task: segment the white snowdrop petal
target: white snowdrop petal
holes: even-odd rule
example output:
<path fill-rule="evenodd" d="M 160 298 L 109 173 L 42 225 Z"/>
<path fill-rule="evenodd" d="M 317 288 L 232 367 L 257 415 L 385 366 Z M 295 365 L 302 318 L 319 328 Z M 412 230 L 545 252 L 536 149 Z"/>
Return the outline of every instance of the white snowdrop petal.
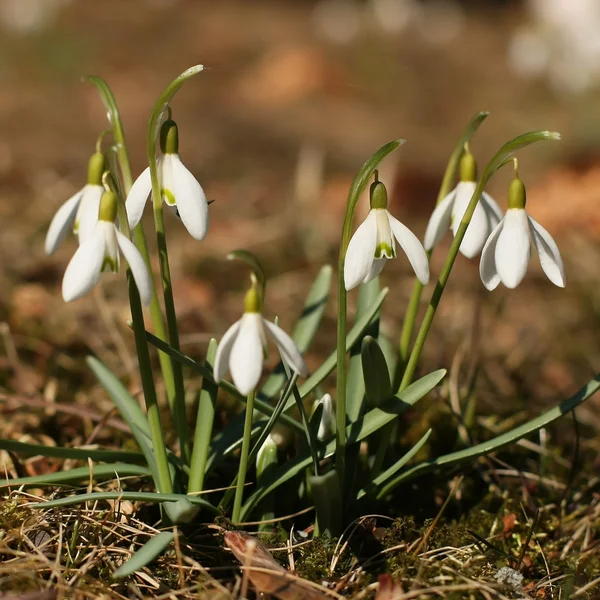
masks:
<path fill-rule="evenodd" d="M 439 242 L 451 226 L 451 217 L 456 191 L 454 188 L 435 208 L 429 220 L 426 230 L 424 240 L 424 248 L 428 251 L 433 249 Z"/>
<path fill-rule="evenodd" d="M 130 268 L 142 301 L 145 306 L 150 304 L 152 297 L 152 284 L 151 277 L 146 264 L 142 256 L 134 244 L 124 235 L 115 228 L 118 245 Z"/>
<path fill-rule="evenodd" d="M 57 248 L 72 228 L 78 208 L 84 189 L 81 189 L 65 202 L 58 210 L 55 214 L 50 224 L 45 241 L 45 250 L 46 254 L 51 255 Z"/>
<path fill-rule="evenodd" d="M 172 173 L 171 190 L 175 198 L 178 213 L 184 225 L 192 237 L 198 240 L 203 240 L 207 233 L 209 221 L 208 205 L 205 193 L 199 183 L 189 170 L 185 167 L 177 155 L 171 155 L 171 163 Z"/>
<path fill-rule="evenodd" d="M 257 313 L 245 313 L 240 321 L 240 326 L 231 351 L 229 364 L 232 377 L 235 385 L 242 394 L 246 395 L 256 388 L 261 376 L 263 364 L 262 317 Z"/>
<path fill-rule="evenodd" d="M 480 202 L 483 205 L 486 212 L 491 220 L 492 224 L 492 229 L 501 221 L 504 216 L 502 210 L 496 201 L 488 194 L 484 191 L 481 198 Z"/>
<path fill-rule="evenodd" d="M 367 283 L 379 275 L 383 269 L 388 259 L 385 257 L 378 259 L 374 259 L 370 269 L 362 282 L 363 284 Z"/>
<path fill-rule="evenodd" d="M 100 277 L 105 251 L 105 235 L 101 228 L 96 228 L 93 234 L 81 244 L 69 263 L 65 272 L 62 284 L 62 291 L 64 300 L 68 302 L 81 297 L 90 292 L 96 285 Z"/>
<path fill-rule="evenodd" d="M 457 231 L 476 188 L 476 182 L 459 182 L 455 189 L 456 195 L 451 214 L 451 228 L 454 236 L 457 232 Z"/>
<path fill-rule="evenodd" d="M 502 219 L 492 231 L 482 250 L 480 264 L 480 276 L 483 283 L 486 288 L 491 291 L 495 289 L 499 284 L 501 280 L 496 267 L 495 257 L 496 247 L 500 233 L 504 224 Z"/>
<path fill-rule="evenodd" d="M 241 320 L 238 320 L 227 330 L 218 346 L 215 358 L 213 370 L 215 382 L 219 383 L 229 369 L 230 356 L 234 341 L 239 329 Z"/>
<path fill-rule="evenodd" d="M 130 229 L 135 228 L 141 220 L 145 206 L 151 191 L 151 180 L 149 167 L 147 167 L 140 175 L 133 184 L 125 203 Z"/>
<path fill-rule="evenodd" d="M 531 253 L 531 246 L 528 217 L 524 209 L 509 209 L 504 217 L 502 229 L 497 240 L 495 252 L 495 262 L 497 271 L 503 284 L 510 289 L 517 287 L 526 274 Z"/>
<path fill-rule="evenodd" d="M 373 263 L 377 237 L 376 214 L 371 210 L 368 216 L 357 229 L 351 239 L 348 246 L 345 258 L 344 267 L 344 278 L 346 290 L 350 290 L 360 284 L 368 274 Z"/>
<path fill-rule="evenodd" d="M 104 189 L 102 186 L 89 184 L 84 187 L 82 196 L 76 218 L 78 239 L 80 244 L 93 233 L 95 226 L 98 221 L 98 215 L 101 199 Z"/>
<path fill-rule="evenodd" d="M 476 206 L 470 222 L 460 246 L 460 252 L 468 258 L 472 258 L 478 255 L 482 249 L 490 232 L 488 217 L 480 199 Z M 455 236 L 476 188 L 475 182 L 460 182 L 457 187 L 457 197 L 454 206 L 452 216 L 452 231 Z"/>
<path fill-rule="evenodd" d="M 542 269 L 550 281 L 559 287 L 565 287 L 566 281 L 566 276 L 562 259 L 558 248 L 552 236 L 536 221 L 528 214 L 528 218 L 534 244 L 538 252 Z"/>
<path fill-rule="evenodd" d="M 300 352 L 289 335 L 276 325 L 264 319 L 263 324 L 276 343 L 282 357 L 291 369 L 300 375 L 307 376 L 307 368 Z"/>
<path fill-rule="evenodd" d="M 418 239 L 406 226 L 396 219 L 388 212 L 388 216 L 391 228 L 395 238 L 405 253 L 419 281 L 424 285 L 428 284 L 430 275 L 428 258 L 424 249 L 421 243 Z"/>

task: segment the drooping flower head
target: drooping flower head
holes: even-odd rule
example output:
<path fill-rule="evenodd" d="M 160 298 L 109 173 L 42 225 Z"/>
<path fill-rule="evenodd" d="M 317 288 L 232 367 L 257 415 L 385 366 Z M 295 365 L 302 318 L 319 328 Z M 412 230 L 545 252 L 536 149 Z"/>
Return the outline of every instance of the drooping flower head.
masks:
<path fill-rule="evenodd" d="M 449 228 L 455 236 L 477 186 L 477 165 L 474 157 L 466 147 L 460 162 L 460 181 L 456 186 L 436 207 L 431 216 L 425 233 L 424 246 L 427 251 L 432 250 L 440 241 Z M 473 258 L 479 254 L 494 227 L 498 224 L 502 217 L 502 211 L 494 200 L 487 193 L 483 192 L 478 202 L 459 249 L 462 254 L 468 258 Z"/>
<path fill-rule="evenodd" d="M 124 256 L 128 263 L 139 291 L 142 302 L 148 306 L 151 299 L 151 282 L 147 267 L 140 253 L 131 241 L 118 230 L 115 224 L 117 212 L 117 197 L 111 192 L 105 191 L 101 197 L 97 221 L 90 235 L 84 239 L 68 265 L 63 279 L 62 290 L 64 300 L 68 302 L 79 298 L 87 294 L 94 288 L 103 272 L 118 272 L 120 263 L 119 250 Z"/>
<path fill-rule="evenodd" d="M 376 277 L 382 270 L 387 260 L 396 257 L 395 241 L 397 241 L 405 253 L 418 279 L 425 285 L 429 282 L 429 266 L 427 256 L 418 238 L 404 225 L 392 216 L 387 209 L 388 200 L 385 185 L 376 179 L 370 186 L 370 203 L 371 209 L 367 217 L 357 229 L 350 241 L 346 253 L 344 265 L 344 276 L 345 286 L 348 291 L 361 283 L 366 283 Z"/>
<path fill-rule="evenodd" d="M 247 395 L 256 388 L 262 374 L 264 354 L 267 340 L 267 333 L 271 337 L 277 346 L 281 356 L 291 369 L 300 375 L 306 376 L 307 372 L 306 366 L 300 352 L 291 338 L 279 327 L 263 318 L 260 293 L 255 284 L 246 294 L 244 315 L 226 331 L 217 349 L 214 366 L 214 378 L 217 383 L 223 378 L 227 371 L 231 371 L 233 382 L 241 393 Z"/>
<path fill-rule="evenodd" d="M 71 230 L 77 235 L 80 244 L 86 239 L 93 230 L 98 218 L 100 199 L 104 190 L 102 183 L 102 178 L 105 168 L 105 159 L 102 152 L 98 151 L 89 159 L 87 184 L 61 206 L 54 216 L 48 230 L 45 242 L 45 252 L 49 255 L 53 253 Z"/>
<path fill-rule="evenodd" d="M 178 152 L 179 142 L 177 125 L 171 118 L 162 123 L 160 131 L 160 146 L 162 154 L 157 160 L 157 168 L 162 197 L 167 206 L 179 217 L 192 237 L 198 240 L 203 240 L 207 232 L 209 219 L 207 199 L 203 189 L 189 170 L 183 165 Z M 139 223 L 152 188 L 150 170 L 148 166 L 134 183 L 126 200 L 126 206 L 130 228 L 134 228 Z"/>
<path fill-rule="evenodd" d="M 515 177 L 510 183 L 508 195 L 508 209 L 506 214 L 490 235 L 482 251 L 480 266 L 480 276 L 486 288 L 493 291 L 501 282 L 508 288 L 516 288 L 526 274 L 533 248 L 537 250 L 543 271 L 552 283 L 559 287 L 565 287 L 566 279 L 563 263 L 558 247 L 549 233 L 525 211 L 526 197 L 525 185 L 515 172 Z"/>

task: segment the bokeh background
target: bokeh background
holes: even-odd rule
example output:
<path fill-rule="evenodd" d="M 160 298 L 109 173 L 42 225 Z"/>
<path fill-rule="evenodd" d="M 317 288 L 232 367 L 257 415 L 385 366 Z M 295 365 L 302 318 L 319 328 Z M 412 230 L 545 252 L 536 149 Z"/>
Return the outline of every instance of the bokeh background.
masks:
<path fill-rule="evenodd" d="M 175 219 L 168 218 L 168 234 L 184 351 L 201 356 L 210 336 L 219 337 L 241 309 L 247 270 L 224 259 L 227 252 L 243 246 L 262 258 L 270 278 L 266 312 L 289 328 L 320 265 L 335 264 L 347 190 L 356 171 L 379 146 L 399 136 L 409 141 L 382 166 L 382 176 L 392 193 L 392 210 L 422 238 L 447 159 L 471 114 L 482 109 L 491 113 L 471 146 L 481 165 L 507 140 L 530 129 L 561 131 L 564 141 L 531 147 L 520 154 L 520 172 L 528 187 L 530 212 L 557 238 L 566 263 L 568 287 L 561 291 L 545 279 L 535 257 L 526 280 L 517 290 L 485 293 L 478 276 L 478 262 L 459 257 L 425 352 L 423 369 L 452 365 L 458 381 L 464 384 L 477 371 L 476 388 L 482 412 L 538 412 L 542 405 L 566 397 L 591 377 L 600 362 L 599 234 L 600 148 L 600 5 L 594 0 L 466 1 L 426 0 L 0 0 L 0 313 L 3 348 L 0 358 L 0 408 L 13 427 L 38 438 L 81 440 L 80 422 L 68 423 L 73 398 L 92 422 L 111 408 L 86 371 L 82 358 L 92 351 L 137 387 L 130 335 L 124 323 L 128 313 L 122 278 L 107 278 L 102 292 L 66 307 L 60 295 L 60 280 L 76 244 L 71 240 L 50 258 L 43 255 L 44 232 L 59 205 L 85 183 L 86 164 L 98 134 L 107 126 L 102 105 L 93 87 L 80 82 L 81 74 L 99 75 L 109 82 L 119 103 L 136 175 L 145 165 L 145 130 L 152 103 L 170 80 L 192 64 L 203 63 L 208 69 L 184 87 L 172 105 L 179 126 L 181 157 L 201 182 L 211 200 L 212 227 L 205 242 L 194 242 Z M 403 256 L 386 267 L 381 281 L 391 288 L 382 325 L 391 340 L 397 339 L 413 280 Z M 335 306 L 333 302 L 308 362 L 314 365 L 334 348 Z M 506 168 L 487 188 L 503 206 L 510 173 Z M 593 402 L 577 411 L 581 421 L 594 425 L 598 411 Z M 449 239 L 434 253 L 433 274 L 438 274 Z"/>

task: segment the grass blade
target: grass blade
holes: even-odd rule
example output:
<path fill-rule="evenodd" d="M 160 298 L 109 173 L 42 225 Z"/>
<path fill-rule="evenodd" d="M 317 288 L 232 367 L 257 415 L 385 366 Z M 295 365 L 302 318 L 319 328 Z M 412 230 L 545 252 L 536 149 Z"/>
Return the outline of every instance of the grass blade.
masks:
<path fill-rule="evenodd" d="M 125 562 L 113 575 L 114 580 L 126 577 L 143 568 L 149 564 L 161 554 L 162 554 L 175 538 L 174 532 L 169 531 L 165 531 L 154 536 L 132 555 L 130 559 Z"/>

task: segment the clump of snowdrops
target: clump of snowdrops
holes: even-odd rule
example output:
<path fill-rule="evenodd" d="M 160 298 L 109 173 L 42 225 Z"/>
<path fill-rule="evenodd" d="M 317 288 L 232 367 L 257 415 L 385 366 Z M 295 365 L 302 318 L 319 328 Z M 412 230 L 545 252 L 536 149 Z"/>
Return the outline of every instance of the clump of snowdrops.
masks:
<path fill-rule="evenodd" d="M 74 448 L 59 449 L 63 457 L 94 460 L 94 478 L 151 477 L 154 491 L 141 492 L 124 486 L 117 491 L 69 495 L 35 505 L 44 508 L 102 500 L 137 500 L 160 503 L 165 526 L 224 515 L 235 524 L 282 517 L 282 506 L 316 507 L 315 535 L 338 535 L 362 503 L 381 500 L 419 474 L 478 457 L 526 436 L 570 411 L 600 388 L 600 378 L 590 381 L 573 397 L 531 421 L 486 442 L 421 462 L 413 460 L 428 441 L 430 429 L 399 459 L 389 451 L 396 421 L 441 382 L 447 372 L 441 369 L 415 379 L 421 354 L 458 253 L 479 262 L 482 285 L 492 292 L 499 284 L 515 289 L 524 278 L 532 255 L 537 253 L 544 273 L 553 284 L 564 288 L 566 280 L 561 254 L 549 233 L 527 212 L 525 184 L 519 175 L 515 153 L 534 142 L 559 139 L 557 132 L 537 131 L 517 136 L 499 149 L 479 174 L 469 143 L 488 113 L 478 113 L 471 119 L 451 155 L 423 242 L 389 211 L 385 183 L 379 180 L 377 165 L 405 140 L 391 140 L 366 160 L 350 187 L 341 236 L 337 274 L 328 264 L 322 267 L 307 295 L 305 307 L 290 334 L 277 325 L 277 307 L 268 302 L 265 275 L 257 257 L 234 247 L 229 257 L 248 263 L 248 289 L 240 317 L 220 338 L 211 340 L 202 363 L 181 353 L 164 220 L 165 207 L 181 219 L 181 235 L 190 235 L 202 251 L 202 241 L 210 232 L 210 207 L 202 187 L 178 155 L 179 133 L 171 105 L 177 91 L 204 68 L 199 64 L 178 76 L 158 98 L 149 119 L 147 138 L 148 167 L 134 180 L 119 110 L 108 84 L 96 76 L 84 78 L 96 87 L 107 109 L 110 129 L 100 135 L 89 163 L 87 184 L 59 208 L 47 232 L 45 250 L 51 254 L 71 232 L 80 244 L 65 270 L 62 292 L 67 303 L 88 294 L 107 273 L 127 273 L 131 320 L 143 390 L 144 410 L 109 369 L 92 356 L 87 363 L 114 402 L 138 444 L 140 453 Z M 416 277 L 397 344 L 379 332 L 379 317 L 389 290 L 380 286 L 379 276 L 389 260 L 408 261 Z M 320 325 L 334 277 L 337 281 L 337 346 L 318 368 L 309 373 L 303 357 Z M 148 542 L 114 574 L 123 577 L 151 560 L 174 539 L 170 529 Z M 504 166 L 514 170 L 504 210 L 484 189 L 495 173 Z M 141 218 L 146 208 L 153 212 L 160 271 L 156 286 Z M 186 406 L 184 367 L 203 377 L 194 427 L 187 419 L 192 407 Z M 245 411 L 222 428 L 215 427 L 216 405 L 223 394 L 245 404 Z M 450 232 L 454 238 L 440 273 L 430 273 L 430 257 L 439 241 Z M 299 439 L 295 455 L 281 463 L 275 426 Z M 166 445 L 158 403 L 167 404 L 178 443 L 172 447 Z M 368 186 L 370 212 L 354 231 L 354 211 Z M 57 474 L 61 481 L 85 481 L 91 472 L 87 466 Z M 357 314 L 351 328 L 347 321 L 348 294 L 357 288 Z M 275 368 L 265 371 L 266 348 L 277 349 L 280 360 Z M 420 325 L 417 316 L 425 287 L 434 279 Z M 43 482 L 34 477 L 11 480 L 12 485 L 37 485 Z M 155 377 L 163 380 L 167 398 L 158 398 Z M 158 352 L 160 372 L 152 372 L 151 353 Z M 326 378 L 335 372 L 336 390 L 326 388 Z M 384 275 L 393 284 L 393 263 Z M 12 442 L 11 450 L 31 451 Z M 274 500 L 285 489 L 286 502 Z M 45 475 L 44 486 L 53 484 L 52 476 Z M 237 475 L 227 477 L 237 461 Z M 113 142 L 103 151 L 105 138 Z"/>

